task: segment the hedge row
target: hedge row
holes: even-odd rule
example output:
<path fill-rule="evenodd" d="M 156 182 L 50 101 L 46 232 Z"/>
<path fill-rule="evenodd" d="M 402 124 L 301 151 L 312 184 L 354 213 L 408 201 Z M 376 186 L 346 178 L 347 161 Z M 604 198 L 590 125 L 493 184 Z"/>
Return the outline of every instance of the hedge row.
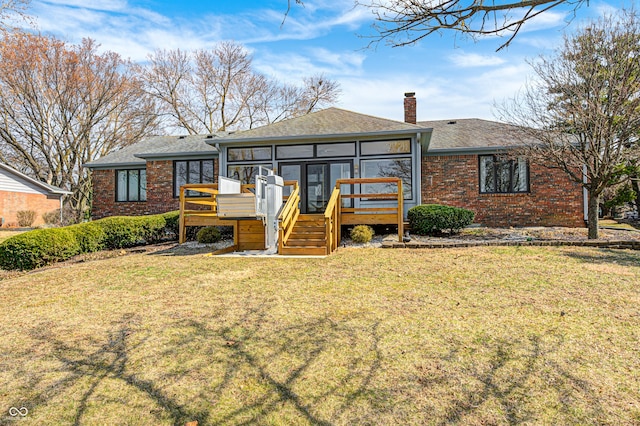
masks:
<path fill-rule="evenodd" d="M 118 216 L 111 217 L 61 228 L 38 229 L 20 234 L 6 240 L 0 244 L 0 268 L 10 270 L 30 270 L 68 259 L 74 255 L 108 249 L 118 249 L 157 242 L 167 235 L 177 235 L 178 222 L 179 216 L 178 212 L 170 212 L 164 214 L 132 217 Z"/>
<path fill-rule="evenodd" d="M 475 216 L 474 212 L 466 209 L 436 204 L 426 204 L 413 207 L 408 212 L 408 218 L 412 232 L 418 235 L 437 235 L 446 232 L 453 234 L 458 232 L 465 227 L 471 224 Z"/>

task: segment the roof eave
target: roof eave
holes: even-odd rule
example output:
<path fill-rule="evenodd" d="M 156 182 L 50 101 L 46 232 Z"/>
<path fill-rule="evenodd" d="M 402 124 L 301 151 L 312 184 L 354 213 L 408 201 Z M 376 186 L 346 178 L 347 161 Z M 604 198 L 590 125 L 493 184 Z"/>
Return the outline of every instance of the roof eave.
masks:
<path fill-rule="evenodd" d="M 142 166 L 146 166 L 146 162 L 142 161 L 138 162 L 125 162 L 103 163 L 96 164 L 90 163 L 86 163 L 81 166 L 91 169 L 99 170 L 104 169 L 125 169 L 129 168 L 129 169 L 138 167 Z"/>
<path fill-rule="evenodd" d="M 290 142 L 325 141 L 341 139 L 342 140 L 378 137 L 385 137 L 397 135 L 412 135 L 427 132 L 431 132 L 432 128 L 416 128 L 414 129 L 404 129 L 383 131 L 371 132 L 343 133 L 326 134 L 322 135 L 312 134 L 293 136 L 252 137 L 248 138 L 221 139 L 213 141 L 205 141 L 211 145 L 227 145 L 239 143 L 257 143 Z"/>
<path fill-rule="evenodd" d="M 14 174 L 27 181 L 43 189 L 52 194 L 56 194 L 67 195 L 72 194 L 72 192 L 64 190 L 60 188 L 54 187 L 46 184 L 20 172 L 7 165 L 0 163 L 0 167 L 4 168 L 6 170 L 10 173 Z"/>
<path fill-rule="evenodd" d="M 433 156 L 454 154 L 456 155 L 489 153 L 504 152 L 515 149 L 521 148 L 523 146 L 517 145 L 515 146 L 496 146 L 474 147 L 439 148 L 430 149 L 426 152 L 423 151 L 423 155 L 428 156 Z"/>
<path fill-rule="evenodd" d="M 158 153 L 146 153 L 134 154 L 135 157 L 145 159 L 155 159 L 153 160 L 162 159 L 192 158 L 209 156 L 213 155 L 218 157 L 219 153 L 218 150 L 208 150 L 210 151 L 187 152 Z"/>

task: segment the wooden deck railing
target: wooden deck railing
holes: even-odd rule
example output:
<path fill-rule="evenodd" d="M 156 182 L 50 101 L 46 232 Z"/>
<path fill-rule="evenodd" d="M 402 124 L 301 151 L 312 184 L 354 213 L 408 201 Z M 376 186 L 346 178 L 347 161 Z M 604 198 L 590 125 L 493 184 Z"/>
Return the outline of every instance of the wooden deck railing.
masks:
<path fill-rule="evenodd" d="M 278 240 L 279 252 L 285 246 L 293 230 L 300 213 L 299 205 L 300 203 L 300 189 L 297 181 L 285 181 L 285 186 L 292 186 L 293 188 L 291 193 L 287 196 L 287 200 L 282 209 L 278 217 L 279 225 L 279 231 Z"/>
<path fill-rule="evenodd" d="M 217 208 L 216 197 L 218 193 L 218 184 L 185 184 L 180 187 L 179 200 L 179 208 L 180 212 L 179 221 L 179 243 L 183 244 L 186 240 L 186 217 L 192 215 L 205 216 L 209 216 L 213 217 L 217 216 L 216 209 Z M 186 191 L 190 191 L 189 190 L 211 195 L 208 197 L 196 197 L 188 196 Z M 207 209 L 194 209 L 188 210 L 186 207 L 187 203 L 210 207 Z"/>
<path fill-rule="evenodd" d="M 401 242 L 403 238 L 404 228 L 404 216 L 402 180 L 397 177 L 390 177 L 386 178 L 363 178 L 341 179 L 337 180 L 336 184 L 336 188 L 340 189 L 341 185 L 353 185 L 355 191 L 359 190 L 361 192 L 349 194 L 343 192 L 340 198 L 340 219 L 341 225 L 374 224 L 397 224 L 399 241 Z M 362 184 L 367 185 L 395 185 L 397 189 L 396 192 L 382 193 L 377 193 L 374 191 L 367 193 L 362 193 Z M 366 207 L 366 200 L 379 201 L 394 201 L 393 206 L 385 207 Z M 361 207 L 342 207 L 342 200 L 350 200 L 360 199 L 360 203 Z M 341 238 L 338 234 L 338 245 Z"/>
<path fill-rule="evenodd" d="M 340 194 L 340 188 L 336 186 L 333 190 L 324 213 L 325 230 L 327 254 L 330 254 L 337 249 L 339 243 L 340 229 L 340 218 L 341 214 L 340 209 L 341 205 Z"/>

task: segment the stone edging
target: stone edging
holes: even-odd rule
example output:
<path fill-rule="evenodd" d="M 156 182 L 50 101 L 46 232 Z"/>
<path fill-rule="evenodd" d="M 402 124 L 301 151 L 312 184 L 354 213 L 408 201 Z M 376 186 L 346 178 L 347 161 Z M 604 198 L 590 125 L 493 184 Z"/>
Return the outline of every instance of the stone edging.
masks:
<path fill-rule="evenodd" d="M 608 240 L 581 240 L 577 241 L 563 240 L 520 241 L 490 240 L 492 241 L 471 241 L 449 242 L 420 242 L 416 241 L 406 242 L 394 242 L 386 241 L 382 243 L 381 248 L 401 248 L 422 249 L 445 248 L 468 247 L 501 246 L 570 246 L 589 247 L 640 250 L 640 241 L 618 240 L 620 241 Z"/>

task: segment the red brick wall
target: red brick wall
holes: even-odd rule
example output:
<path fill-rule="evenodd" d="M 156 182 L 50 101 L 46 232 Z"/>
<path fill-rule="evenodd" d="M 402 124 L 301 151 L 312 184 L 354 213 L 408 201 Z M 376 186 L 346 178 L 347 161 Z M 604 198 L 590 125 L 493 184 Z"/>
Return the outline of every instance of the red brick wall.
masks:
<path fill-rule="evenodd" d="M 14 227 L 18 226 L 17 219 L 17 212 L 20 211 L 32 210 L 36 212 L 36 217 L 33 226 L 45 224 L 42 215 L 60 208 L 60 200 L 58 196 L 48 196 L 43 194 L 0 191 L 0 217 L 4 218 L 4 227 Z"/>
<path fill-rule="evenodd" d="M 98 219 L 104 217 L 118 215 L 141 215 L 162 213 L 179 209 L 179 199 L 173 197 L 173 160 L 164 160 L 160 161 L 148 161 L 146 166 L 147 172 L 147 202 L 115 202 L 115 170 L 93 170 L 93 196 L 92 219 Z M 214 160 L 214 174 L 218 175 L 218 161 Z"/>
<path fill-rule="evenodd" d="M 476 213 L 474 222 L 493 227 L 526 226 L 557 226 L 584 227 L 582 187 L 578 184 L 570 181 L 563 172 L 534 164 L 530 164 L 530 192 L 517 194 L 479 194 L 479 164 L 477 155 L 461 155 L 459 156 L 426 156 L 422 158 L 422 204 L 438 203 L 470 209 Z"/>

